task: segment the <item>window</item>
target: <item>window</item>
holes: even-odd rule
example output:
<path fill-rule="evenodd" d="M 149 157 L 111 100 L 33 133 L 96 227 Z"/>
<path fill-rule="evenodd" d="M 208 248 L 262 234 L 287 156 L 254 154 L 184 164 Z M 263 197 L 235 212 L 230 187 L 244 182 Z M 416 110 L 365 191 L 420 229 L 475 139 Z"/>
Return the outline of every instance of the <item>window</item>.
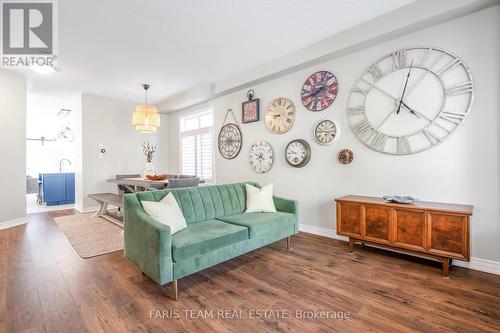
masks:
<path fill-rule="evenodd" d="M 213 181 L 213 111 L 209 110 L 186 116 L 180 118 L 180 151 L 181 173 L 187 175 L 195 175 L 208 182 Z"/>

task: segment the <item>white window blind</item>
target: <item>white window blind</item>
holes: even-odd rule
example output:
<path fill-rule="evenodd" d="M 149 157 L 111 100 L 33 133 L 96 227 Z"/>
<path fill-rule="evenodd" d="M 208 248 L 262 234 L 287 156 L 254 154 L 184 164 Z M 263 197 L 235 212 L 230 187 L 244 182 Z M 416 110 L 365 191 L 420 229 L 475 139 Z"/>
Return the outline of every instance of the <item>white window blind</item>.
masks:
<path fill-rule="evenodd" d="M 187 175 L 196 175 L 208 182 L 213 180 L 213 111 L 205 111 L 200 113 L 195 114 L 180 118 L 180 147 L 181 173 Z"/>

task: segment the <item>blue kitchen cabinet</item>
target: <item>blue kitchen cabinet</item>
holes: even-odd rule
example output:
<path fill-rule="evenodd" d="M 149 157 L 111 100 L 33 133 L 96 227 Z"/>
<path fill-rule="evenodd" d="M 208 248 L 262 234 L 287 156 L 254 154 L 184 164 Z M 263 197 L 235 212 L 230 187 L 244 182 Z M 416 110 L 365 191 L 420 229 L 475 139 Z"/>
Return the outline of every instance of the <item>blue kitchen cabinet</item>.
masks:
<path fill-rule="evenodd" d="M 48 173 L 46 174 L 41 174 L 40 177 L 42 183 L 44 202 L 46 202 L 47 206 L 60 205 L 67 204 L 71 204 L 75 202 L 75 173 Z"/>

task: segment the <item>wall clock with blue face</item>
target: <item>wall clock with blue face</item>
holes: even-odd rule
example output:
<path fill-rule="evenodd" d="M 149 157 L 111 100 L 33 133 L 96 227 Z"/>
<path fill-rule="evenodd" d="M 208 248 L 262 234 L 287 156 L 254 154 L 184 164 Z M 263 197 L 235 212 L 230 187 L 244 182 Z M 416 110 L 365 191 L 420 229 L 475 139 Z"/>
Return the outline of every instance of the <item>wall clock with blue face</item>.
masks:
<path fill-rule="evenodd" d="M 338 92 L 338 83 L 336 78 L 330 71 L 319 71 L 309 76 L 303 85 L 301 93 L 301 98 L 305 107 L 311 111 L 315 112 L 324 110 L 332 104 L 336 97 Z"/>

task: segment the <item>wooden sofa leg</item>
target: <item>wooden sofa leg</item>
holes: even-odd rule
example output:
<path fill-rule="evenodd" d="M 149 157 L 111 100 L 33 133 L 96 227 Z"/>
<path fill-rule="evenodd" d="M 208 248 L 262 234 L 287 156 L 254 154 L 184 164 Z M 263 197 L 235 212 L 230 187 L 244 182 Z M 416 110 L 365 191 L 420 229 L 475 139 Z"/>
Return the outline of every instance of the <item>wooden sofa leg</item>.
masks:
<path fill-rule="evenodd" d="M 291 245 L 291 238 L 289 235 L 286 239 L 286 248 L 289 249 L 290 249 Z"/>
<path fill-rule="evenodd" d="M 177 280 L 173 280 L 172 283 L 172 296 L 173 300 L 178 301 L 178 287 Z"/>

